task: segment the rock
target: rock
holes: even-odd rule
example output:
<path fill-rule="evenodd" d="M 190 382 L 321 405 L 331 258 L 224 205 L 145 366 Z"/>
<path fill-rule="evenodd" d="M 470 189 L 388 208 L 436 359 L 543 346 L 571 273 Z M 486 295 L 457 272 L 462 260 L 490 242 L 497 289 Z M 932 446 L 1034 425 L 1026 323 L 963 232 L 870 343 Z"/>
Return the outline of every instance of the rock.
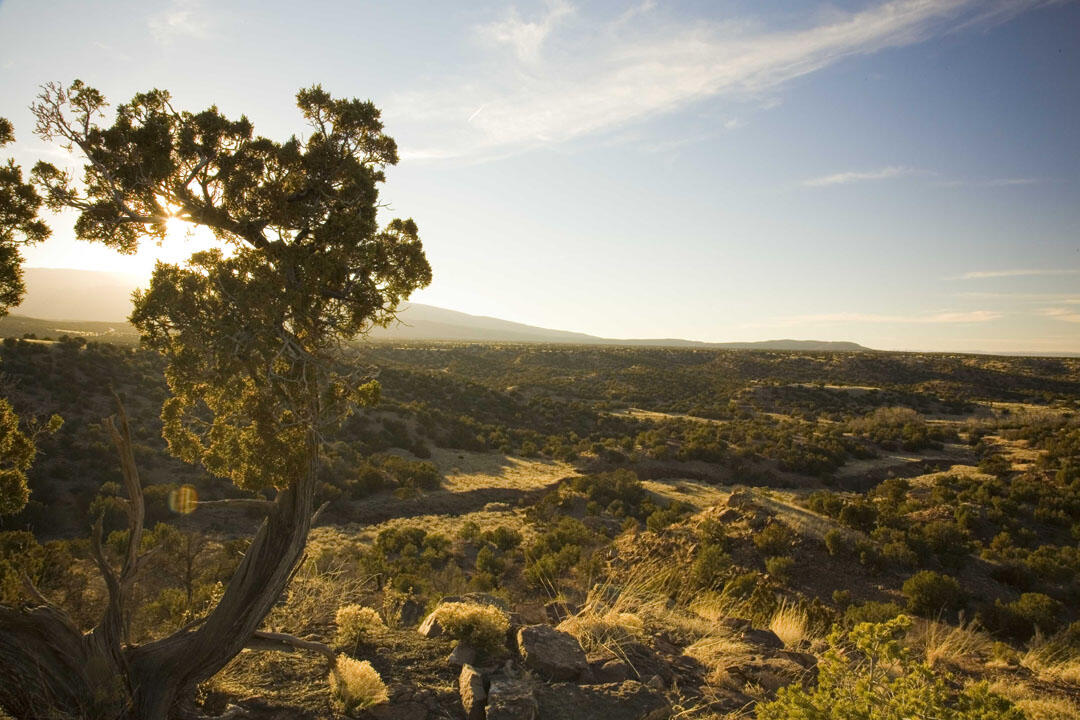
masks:
<path fill-rule="evenodd" d="M 486 720 L 535 720 L 540 717 L 537 701 L 529 684 L 523 680 L 504 678 L 492 680 L 487 695 Z"/>
<path fill-rule="evenodd" d="M 779 650 L 785 647 L 783 642 L 775 633 L 770 630 L 758 629 L 750 629 L 743 632 L 742 639 L 746 643 L 772 649 Z"/>
<path fill-rule="evenodd" d="M 809 669 L 813 668 L 817 665 L 818 661 L 817 657 L 813 654 L 789 650 L 780 652 L 779 655 L 795 662 L 805 669 Z"/>
<path fill-rule="evenodd" d="M 662 693 L 634 681 L 619 683 L 582 686 L 566 683 L 539 686 L 536 690 L 536 697 L 539 704 L 539 716 L 546 720 L 657 720 L 668 717 L 670 705 Z"/>
<path fill-rule="evenodd" d="M 454 649 L 451 654 L 447 659 L 447 663 L 452 667 L 461 667 L 471 664 L 475 661 L 477 653 L 475 649 L 466 643 L 459 643 Z"/>
<path fill-rule="evenodd" d="M 569 634 L 555 629 L 547 625 L 532 625 L 520 629 L 517 636 L 518 646 L 525 666 L 541 675 L 544 679 L 554 681 L 576 680 L 588 666 L 585 654 L 576 638 Z"/>
<path fill-rule="evenodd" d="M 424 637 L 429 638 L 435 638 L 443 635 L 443 629 L 441 625 L 438 621 L 435 612 L 431 612 L 418 628 L 418 633 Z"/>
<path fill-rule="evenodd" d="M 466 716 L 468 720 L 485 720 L 485 708 L 487 693 L 485 689 L 483 676 L 471 664 L 464 664 L 459 677 L 459 691 Z"/>
<path fill-rule="evenodd" d="M 646 644 L 634 641 L 636 642 L 625 642 L 620 645 L 621 653 L 631 670 L 630 677 L 644 681 L 655 675 L 659 675 L 665 683 L 671 682 L 674 676 L 669 662 Z"/>
<path fill-rule="evenodd" d="M 620 683 L 628 679 L 630 674 L 630 669 L 625 662 L 619 659 L 611 659 L 589 664 L 594 680 L 597 684 Z"/>

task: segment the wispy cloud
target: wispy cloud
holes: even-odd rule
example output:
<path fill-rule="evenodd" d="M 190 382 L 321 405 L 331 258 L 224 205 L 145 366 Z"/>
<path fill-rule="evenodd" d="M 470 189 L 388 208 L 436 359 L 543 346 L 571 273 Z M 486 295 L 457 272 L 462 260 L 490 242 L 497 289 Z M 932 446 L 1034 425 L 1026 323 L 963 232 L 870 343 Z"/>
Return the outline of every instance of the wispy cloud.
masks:
<path fill-rule="evenodd" d="M 202 4 L 202 0 L 173 0 L 167 8 L 149 17 L 147 23 L 153 37 L 161 44 L 170 44 L 178 38 L 185 36 L 190 37 L 203 38 L 208 35 L 209 26 L 207 20 L 207 12 Z"/>
<path fill-rule="evenodd" d="M 535 21 L 526 21 L 521 18 L 515 8 L 511 8 L 506 19 L 481 26 L 478 30 L 479 35 L 497 44 L 504 44 L 510 46 L 519 60 L 533 65 L 540 60 L 540 52 L 544 42 L 562 19 L 574 12 L 573 7 L 564 0 L 547 0 L 547 11 L 543 17 Z"/>
<path fill-rule="evenodd" d="M 956 324 L 989 322 L 1003 317 L 1005 313 L 989 310 L 977 310 L 973 311 L 941 311 L 933 313 L 907 315 L 849 312 L 797 315 L 778 318 L 763 325 L 771 326 L 828 325 L 857 324 Z"/>
<path fill-rule="evenodd" d="M 1047 180 L 1043 178 L 1025 177 L 1007 177 L 1005 178 L 975 179 L 961 179 L 943 180 L 939 181 L 935 184 L 941 187 L 1004 187 L 1025 186 L 1043 183 Z"/>
<path fill-rule="evenodd" d="M 1049 317 L 1071 323 L 1080 323 L 1080 312 L 1075 308 L 1053 307 L 1049 307 L 1040 309 L 1040 314 Z"/>
<path fill-rule="evenodd" d="M 953 279 L 972 280 L 1011 277 L 1038 276 L 1067 276 L 1080 274 L 1080 269 L 1006 269 L 1004 270 L 980 271 L 974 271 L 965 273 Z"/>
<path fill-rule="evenodd" d="M 836 185 L 843 185 L 861 182 L 879 180 L 919 174 L 917 170 L 901 166 L 891 166 L 869 171 L 849 171 L 803 180 L 802 185 L 810 187 L 820 187 Z"/>
<path fill-rule="evenodd" d="M 480 35 L 503 49 L 490 59 L 492 72 L 463 78 L 440 78 L 431 90 L 400 95 L 386 105 L 396 124 L 422 122 L 425 137 L 436 137 L 434 148 L 406 148 L 405 156 L 440 157 L 514 152 L 539 145 L 564 142 L 584 135 L 610 130 L 657 114 L 668 113 L 711 97 L 763 100 L 774 96 L 780 85 L 852 56 L 915 44 L 965 26 L 998 23 L 1053 0 L 892 0 L 854 12 L 830 12 L 826 19 L 797 29 L 770 30 L 751 20 L 737 19 L 724 22 L 678 19 L 649 3 L 602 22 L 581 15 L 563 0 L 550 1 L 543 16 L 526 22 L 516 12 L 476 29 Z M 588 42 L 569 43 L 557 53 L 543 53 L 544 46 L 565 30 L 589 38 Z"/>

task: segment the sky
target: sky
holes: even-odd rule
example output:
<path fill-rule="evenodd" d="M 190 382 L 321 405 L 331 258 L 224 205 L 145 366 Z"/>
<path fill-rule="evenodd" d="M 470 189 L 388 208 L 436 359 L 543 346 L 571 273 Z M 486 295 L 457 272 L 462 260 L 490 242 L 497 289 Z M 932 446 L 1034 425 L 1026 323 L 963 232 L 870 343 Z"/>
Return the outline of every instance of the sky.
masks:
<path fill-rule="evenodd" d="M 877 349 L 1080 353 L 1080 3 L 1061 0 L 925 0 L 797 2 L 770 0 L 439 2 L 357 0 L 350 2 L 0 0 L 0 115 L 13 120 L 18 138 L 8 154 L 27 168 L 38 158 L 71 163 L 61 150 L 36 140 L 28 107 L 44 82 L 82 79 L 118 103 L 152 86 L 170 90 L 178 107 L 197 111 L 215 103 L 228 116 L 248 115 L 259 133 L 279 140 L 305 130 L 293 99 L 298 89 L 319 83 L 333 95 L 373 99 L 402 154 L 382 191 L 386 216 L 416 219 L 435 279 L 412 300 L 470 313 L 613 338 L 673 337 L 712 341 L 748 341 L 778 338 L 852 340 Z M 176 263 L 209 240 L 178 226 L 162 248 L 151 244 L 130 258 L 73 238 L 71 215 L 50 218 L 55 237 L 25 253 L 28 266 L 108 270 L 146 278 L 156 258 Z"/>

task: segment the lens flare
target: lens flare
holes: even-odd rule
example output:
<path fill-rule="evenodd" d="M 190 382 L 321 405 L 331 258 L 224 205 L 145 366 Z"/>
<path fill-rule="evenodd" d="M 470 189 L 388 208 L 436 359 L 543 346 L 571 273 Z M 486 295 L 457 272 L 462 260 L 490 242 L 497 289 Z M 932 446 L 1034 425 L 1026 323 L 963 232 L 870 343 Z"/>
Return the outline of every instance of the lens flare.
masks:
<path fill-rule="evenodd" d="M 175 490 L 170 493 L 168 502 L 170 510 L 179 514 L 190 514 L 195 510 L 198 502 L 197 490 L 191 485 L 186 484 Z"/>

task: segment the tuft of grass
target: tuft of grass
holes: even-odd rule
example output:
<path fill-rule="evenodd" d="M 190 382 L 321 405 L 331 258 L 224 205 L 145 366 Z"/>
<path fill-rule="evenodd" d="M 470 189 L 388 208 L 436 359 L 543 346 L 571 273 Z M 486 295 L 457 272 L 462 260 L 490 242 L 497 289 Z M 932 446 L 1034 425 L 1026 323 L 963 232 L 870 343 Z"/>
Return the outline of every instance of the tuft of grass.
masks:
<path fill-rule="evenodd" d="M 330 673 L 329 679 L 331 702 L 336 711 L 351 715 L 372 706 L 388 702 L 389 698 L 386 686 L 379 674 L 368 661 L 359 661 L 344 655 L 338 655 L 336 662 Z"/>
<path fill-rule="evenodd" d="M 927 663 L 932 667 L 943 665 L 962 666 L 966 664 L 980 664 L 993 653 L 993 639 L 974 620 L 954 626 L 938 621 L 916 621 L 908 633 L 907 644 L 925 657 Z"/>
<path fill-rule="evenodd" d="M 434 614 L 446 634 L 453 639 L 469 644 L 482 654 L 494 654 L 505 644 L 506 634 L 510 627 L 507 613 L 494 606 L 472 603 L 450 602 L 439 605 Z"/>
<path fill-rule="evenodd" d="M 1080 651 L 1061 637 L 1057 636 L 1047 638 L 1037 633 L 1020 659 L 1020 665 L 1030 670 L 1039 678 L 1080 686 Z"/>
<path fill-rule="evenodd" d="M 354 648 L 361 642 L 386 629 L 384 622 L 377 612 L 372 608 L 355 604 L 349 604 L 338 609 L 335 615 L 335 622 L 337 629 L 334 640 L 334 646 L 341 648 Z"/>
<path fill-rule="evenodd" d="M 779 606 L 774 613 L 768 627 L 777 635 L 787 648 L 797 649 L 819 637 L 811 631 L 809 619 L 806 609 L 796 603 L 791 603 L 785 600 Z"/>

